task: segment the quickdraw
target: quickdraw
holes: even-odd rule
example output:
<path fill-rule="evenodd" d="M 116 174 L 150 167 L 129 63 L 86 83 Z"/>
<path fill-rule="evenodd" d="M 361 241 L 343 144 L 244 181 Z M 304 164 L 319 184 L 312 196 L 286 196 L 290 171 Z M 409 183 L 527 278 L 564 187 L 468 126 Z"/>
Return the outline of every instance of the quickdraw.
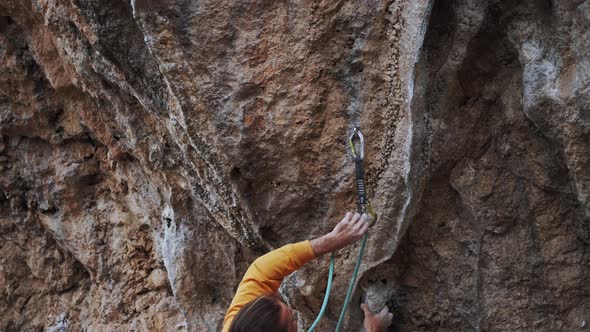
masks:
<path fill-rule="evenodd" d="M 364 155 L 364 137 L 358 127 L 355 127 L 349 138 L 349 146 L 355 165 L 355 172 L 358 196 L 358 213 L 367 213 L 371 215 L 371 225 L 375 223 L 377 218 L 377 214 L 373 209 L 367 197 L 364 176 L 364 169 L 363 165 Z M 358 141 L 358 147 L 355 147 L 355 141 Z"/>
<path fill-rule="evenodd" d="M 377 220 L 377 215 L 370 204 L 367 198 L 364 177 L 364 170 L 363 166 L 364 154 L 364 137 L 358 127 L 355 127 L 348 141 L 350 149 L 355 165 L 355 173 L 358 196 L 357 208 L 359 213 L 367 213 L 371 215 L 371 227 Z M 368 236 L 367 232 L 363 237 L 355 266 L 335 331 L 338 332 L 343 322 L 347 307 L 353 292 L 365 247 Z M 334 268 L 334 253 L 332 253 L 330 260 L 328 281 L 324 298 L 320 311 L 316 319 L 308 331 L 312 332 L 318 324 L 324 313 L 329 299 L 333 276 Z"/>

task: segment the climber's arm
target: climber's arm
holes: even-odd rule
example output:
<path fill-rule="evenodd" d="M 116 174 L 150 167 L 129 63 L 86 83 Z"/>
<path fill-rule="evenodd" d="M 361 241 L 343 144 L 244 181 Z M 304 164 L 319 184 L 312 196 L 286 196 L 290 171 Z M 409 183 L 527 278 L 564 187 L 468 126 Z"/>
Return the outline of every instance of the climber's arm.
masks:
<path fill-rule="evenodd" d="M 224 332 L 229 326 L 231 321 L 243 306 L 260 296 L 276 293 L 283 279 L 288 275 L 298 269 L 311 260 L 316 257 L 310 241 L 304 241 L 297 243 L 287 245 L 263 255 L 254 261 L 248 269 L 239 286 L 224 319 Z"/>
<path fill-rule="evenodd" d="M 283 279 L 288 275 L 300 268 L 314 258 L 324 254 L 344 247 L 353 243 L 365 234 L 368 229 L 368 225 L 366 221 L 367 216 L 354 215 L 349 212 L 336 226 L 330 233 L 313 240 L 286 245 L 262 256 L 254 261 L 245 274 L 238 288 L 224 319 L 224 332 L 229 326 L 231 321 L 243 306 L 260 296 L 276 293 Z"/>
<path fill-rule="evenodd" d="M 245 288 L 255 288 L 261 290 L 259 295 L 276 293 L 283 279 L 316 257 L 310 241 L 303 241 L 298 243 L 286 245 L 260 257 L 254 261 L 247 271 L 237 291 L 246 286 Z"/>

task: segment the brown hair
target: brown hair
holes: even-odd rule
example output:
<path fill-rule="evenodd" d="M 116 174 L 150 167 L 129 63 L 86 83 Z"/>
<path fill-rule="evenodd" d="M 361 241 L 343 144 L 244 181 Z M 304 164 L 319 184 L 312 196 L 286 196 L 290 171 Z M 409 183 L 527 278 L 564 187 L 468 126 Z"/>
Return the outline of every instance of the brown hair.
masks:
<path fill-rule="evenodd" d="M 264 296 L 261 296 L 253 300 L 244 306 L 238 313 L 230 326 L 229 332 L 265 332 L 269 331 L 284 332 L 288 332 L 288 324 L 285 322 L 281 322 L 281 306 L 280 301 L 277 296 L 271 295 Z"/>

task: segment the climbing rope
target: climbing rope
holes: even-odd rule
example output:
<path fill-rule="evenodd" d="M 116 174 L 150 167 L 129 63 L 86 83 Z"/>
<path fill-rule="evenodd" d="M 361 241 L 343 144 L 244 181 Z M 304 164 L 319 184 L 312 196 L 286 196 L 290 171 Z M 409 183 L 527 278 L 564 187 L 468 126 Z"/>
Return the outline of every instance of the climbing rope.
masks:
<path fill-rule="evenodd" d="M 355 163 L 355 173 L 358 196 L 357 207 L 360 214 L 365 213 L 369 213 L 372 217 L 371 225 L 375 223 L 377 219 L 377 215 L 368 201 L 366 194 L 366 189 L 364 179 L 364 170 L 363 166 L 364 154 L 364 138 L 359 128 L 355 127 L 349 139 L 349 145 L 352 156 Z M 352 276 L 349 285 L 335 331 L 338 332 L 342 324 L 346 311 L 348 305 L 353 292 L 365 247 L 368 236 L 367 232 L 363 237 Z M 329 298 L 332 283 L 334 267 L 334 253 L 332 253 L 330 260 L 328 281 L 324 298 L 320 311 L 316 319 L 308 331 L 311 332 L 315 329 L 324 314 Z M 358 146 L 354 146 L 357 141 Z"/>
<path fill-rule="evenodd" d="M 331 254 L 331 255 L 329 267 L 329 271 L 328 282 L 326 287 L 326 291 L 322 305 L 319 313 L 317 317 L 314 322 L 309 329 L 308 332 L 313 332 L 316 327 L 319 323 L 326 309 L 329 298 L 332 283 L 334 268 L 334 253 Z"/>

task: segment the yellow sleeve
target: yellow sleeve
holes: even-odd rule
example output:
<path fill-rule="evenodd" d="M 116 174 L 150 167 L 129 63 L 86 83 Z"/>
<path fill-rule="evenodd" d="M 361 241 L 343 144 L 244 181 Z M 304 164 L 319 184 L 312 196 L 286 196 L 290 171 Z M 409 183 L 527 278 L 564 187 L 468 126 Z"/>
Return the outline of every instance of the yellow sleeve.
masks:
<path fill-rule="evenodd" d="M 223 328 L 222 332 L 227 332 L 233 319 L 242 307 L 259 296 L 276 293 L 281 283 L 286 276 L 299 269 L 308 262 L 316 257 L 309 241 L 303 241 L 293 244 L 289 244 L 268 253 L 255 260 L 248 269 L 239 285 L 237 290 L 224 319 Z"/>

